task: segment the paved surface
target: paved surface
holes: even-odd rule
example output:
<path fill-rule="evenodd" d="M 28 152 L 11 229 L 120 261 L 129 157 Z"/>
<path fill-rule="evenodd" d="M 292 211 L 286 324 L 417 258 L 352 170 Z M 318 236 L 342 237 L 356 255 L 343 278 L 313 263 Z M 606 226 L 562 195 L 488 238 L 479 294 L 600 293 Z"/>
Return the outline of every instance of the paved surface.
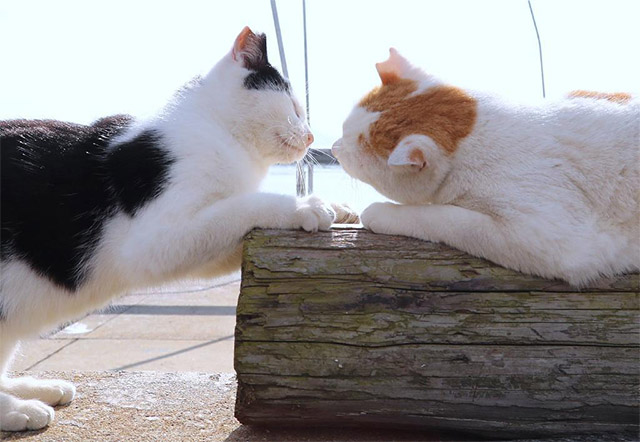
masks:
<path fill-rule="evenodd" d="M 235 323 L 235 308 L 239 291 L 239 273 L 222 280 L 185 284 L 125 296 L 119 299 L 109 308 L 99 313 L 89 315 L 55 333 L 42 338 L 24 343 L 11 368 L 15 371 L 39 372 L 44 371 L 94 371 L 115 370 L 175 372 L 187 371 L 233 373 L 233 339 Z"/>

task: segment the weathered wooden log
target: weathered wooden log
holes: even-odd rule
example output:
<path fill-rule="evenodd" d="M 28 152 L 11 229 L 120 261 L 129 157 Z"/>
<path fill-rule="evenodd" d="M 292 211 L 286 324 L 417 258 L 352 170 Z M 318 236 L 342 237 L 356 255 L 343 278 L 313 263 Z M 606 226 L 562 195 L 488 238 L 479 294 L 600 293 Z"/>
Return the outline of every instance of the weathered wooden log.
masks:
<path fill-rule="evenodd" d="M 236 417 L 244 424 L 384 426 L 462 431 L 488 437 L 523 437 L 594 433 L 639 434 L 640 294 L 638 273 L 604 280 L 580 291 L 566 284 L 517 273 L 442 245 L 394 236 L 376 235 L 360 229 L 338 229 L 313 235 L 295 231 L 254 230 L 245 238 L 242 283 L 237 314 L 235 361 L 238 383 Z"/>

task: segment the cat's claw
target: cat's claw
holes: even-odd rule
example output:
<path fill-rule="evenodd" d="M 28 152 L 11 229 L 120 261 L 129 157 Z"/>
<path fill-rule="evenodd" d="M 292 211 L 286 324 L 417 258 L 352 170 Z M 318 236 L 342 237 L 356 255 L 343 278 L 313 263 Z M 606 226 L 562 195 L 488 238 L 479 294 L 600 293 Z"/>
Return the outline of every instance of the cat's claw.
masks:
<path fill-rule="evenodd" d="M 336 213 L 331 206 L 327 204 L 319 198 L 314 196 L 312 196 L 300 201 L 296 213 L 296 224 L 307 232 L 315 232 L 319 230 L 329 230 L 336 218 Z"/>
<path fill-rule="evenodd" d="M 0 431 L 14 431 L 37 430 L 41 429 L 49 425 L 53 421 L 55 414 L 54 409 L 40 401 L 36 400 L 22 400 L 6 395 L 0 394 Z"/>

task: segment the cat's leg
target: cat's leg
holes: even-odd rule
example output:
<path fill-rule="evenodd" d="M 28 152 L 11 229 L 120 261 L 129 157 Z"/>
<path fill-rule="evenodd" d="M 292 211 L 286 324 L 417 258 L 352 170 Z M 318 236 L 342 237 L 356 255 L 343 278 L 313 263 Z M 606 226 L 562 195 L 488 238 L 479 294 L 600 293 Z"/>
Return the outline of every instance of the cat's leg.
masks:
<path fill-rule="evenodd" d="M 508 220 L 504 218 L 496 219 L 486 214 L 451 205 L 407 206 L 390 203 L 374 203 L 362 213 L 361 218 L 364 226 L 377 233 L 404 235 L 435 242 L 442 242 L 476 256 L 485 258 L 505 267 L 547 278 L 562 279 L 575 286 L 581 286 L 597 278 L 602 274 L 609 275 L 616 272 L 608 270 L 605 254 L 601 250 L 607 250 L 607 245 L 613 241 L 607 237 L 601 246 L 593 247 L 592 243 L 599 240 L 597 230 L 585 223 L 572 226 L 570 233 L 557 228 L 568 216 L 563 218 L 560 207 L 555 212 L 555 225 L 540 217 L 525 220 Z"/>
<path fill-rule="evenodd" d="M 14 431 L 37 430 L 45 427 L 53 421 L 55 414 L 53 408 L 37 400 L 23 400 L 7 394 L 0 392 L 0 431 Z"/>
<path fill-rule="evenodd" d="M 75 386 L 71 383 L 63 380 L 53 379 L 37 379 L 30 377 L 9 378 L 4 376 L 0 378 L 0 392 L 4 392 L 15 396 L 22 399 L 36 399 L 52 406 L 63 405 L 72 401 L 75 396 Z"/>
<path fill-rule="evenodd" d="M 7 333 L 4 333 L 0 325 L 0 431 L 14 431 L 35 430 L 40 429 L 48 425 L 53 419 L 55 414 L 52 407 L 38 400 L 26 400 L 15 395 L 14 388 L 10 386 L 12 380 L 6 378 L 6 371 L 17 345 L 17 340 L 10 338 Z M 22 393 L 25 390 L 23 386 Z"/>
<path fill-rule="evenodd" d="M 29 377 L 11 378 L 7 376 L 7 371 L 14 352 L 18 345 L 18 340 L 0 328 L 0 429 L 7 431 L 18 431 L 39 429 L 48 425 L 54 419 L 54 409 L 50 406 L 62 405 L 71 401 L 75 395 L 75 387 L 71 383 L 61 380 L 40 380 Z"/>
<path fill-rule="evenodd" d="M 360 215 L 364 227 L 376 233 L 402 235 L 435 242 L 443 242 L 476 255 L 482 255 L 489 249 L 503 246 L 502 236 L 495 221 L 488 215 L 452 205 L 432 205 L 418 206 L 402 205 L 391 203 L 373 203 Z"/>
<path fill-rule="evenodd" d="M 488 259 L 503 266 L 550 277 L 556 276 L 551 269 L 546 268 L 529 248 L 517 240 L 518 236 L 513 234 L 516 229 L 504 220 L 497 221 L 489 215 L 457 206 L 445 205 L 412 206 L 389 203 L 373 203 L 361 215 L 363 226 L 376 233 L 403 235 L 434 242 L 441 242 L 474 255 Z M 527 236 L 526 232 L 519 231 L 520 236 Z"/>
<path fill-rule="evenodd" d="M 207 265 L 236 254 L 244 236 L 254 228 L 303 229 L 308 231 L 327 230 L 333 222 L 336 215 L 333 209 L 316 197 L 298 199 L 292 196 L 260 193 L 233 196 L 219 201 L 202 209 L 198 213 L 175 224 L 157 222 L 140 224 L 133 226 L 122 250 L 123 256 L 115 257 L 116 262 L 127 263 L 119 271 L 129 276 L 132 282 L 139 284 L 165 280 L 183 275 Z"/>

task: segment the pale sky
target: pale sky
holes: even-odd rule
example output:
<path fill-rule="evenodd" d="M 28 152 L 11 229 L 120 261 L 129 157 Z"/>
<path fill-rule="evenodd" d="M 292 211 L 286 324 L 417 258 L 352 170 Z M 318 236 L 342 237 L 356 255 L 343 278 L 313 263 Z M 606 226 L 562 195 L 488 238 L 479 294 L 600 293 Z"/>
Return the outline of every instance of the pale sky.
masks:
<path fill-rule="evenodd" d="M 0 118 L 51 118 L 87 123 L 106 115 L 123 112 L 146 117 L 162 106 L 175 89 L 195 75 L 204 73 L 226 54 L 244 24 L 268 35 L 270 62 L 279 68 L 280 62 L 269 0 L 221 1 L 204 0 L 154 1 L 114 0 L 105 1 L 69 0 L 0 0 Z M 358 99 L 379 81 L 373 64 L 386 59 L 390 45 L 395 47 L 414 63 L 456 85 L 492 91 L 515 99 L 532 100 L 541 96 L 537 41 L 526 0 L 307 0 L 311 121 L 318 148 L 327 147 L 341 135 L 342 122 Z M 640 88 L 640 26 L 640 0 L 532 0 L 543 44 L 547 97 L 553 100 L 574 89 L 639 92 Z M 278 8 L 291 81 L 302 104 L 304 99 L 302 0 L 278 0 Z"/>

